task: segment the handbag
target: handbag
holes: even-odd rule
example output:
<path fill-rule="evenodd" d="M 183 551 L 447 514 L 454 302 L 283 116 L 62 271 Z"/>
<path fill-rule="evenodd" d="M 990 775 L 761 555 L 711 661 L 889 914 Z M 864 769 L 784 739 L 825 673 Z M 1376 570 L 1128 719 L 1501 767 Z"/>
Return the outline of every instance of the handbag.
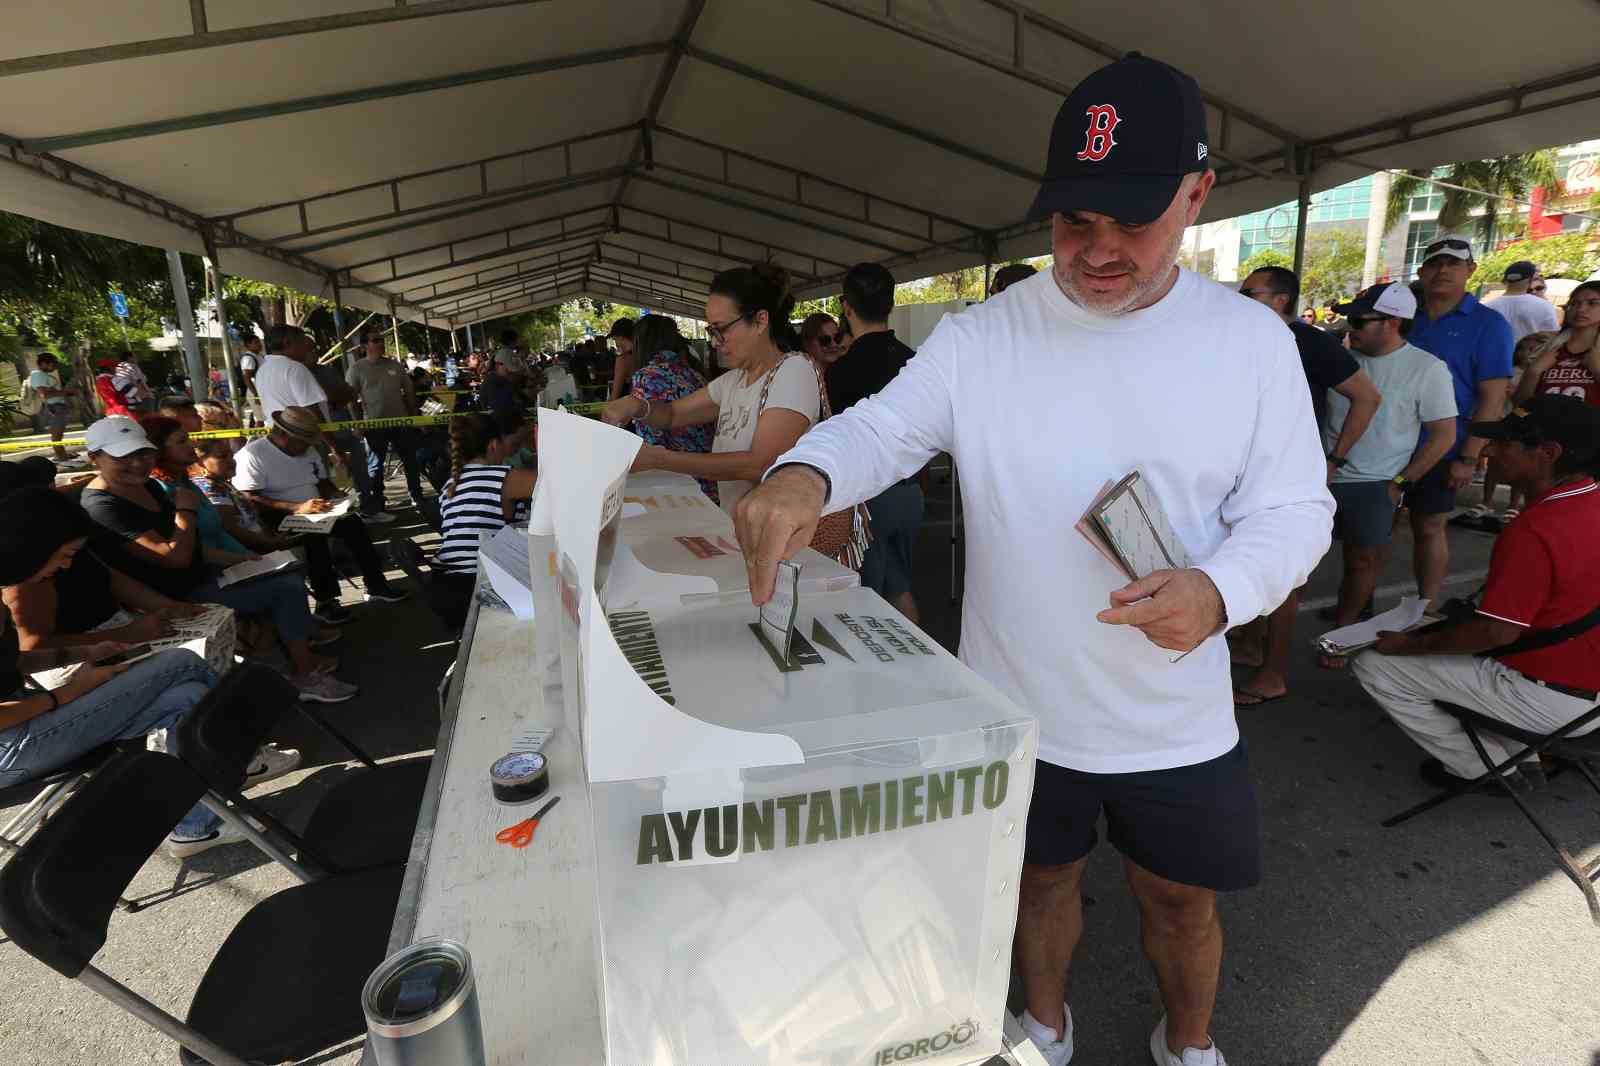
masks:
<path fill-rule="evenodd" d="M 864 503 L 821 516 L 809 547 L 853 570 L 860 570 L 865 552 L 871 541 L 870 518 Z M 812 362 L 811 367 L 816 376 L 819 393 L 819 422 L 831 416 L 831 409 L 821 371 Z M 756 413 L 757 421 L 765 407 L 772 383 L 784 360 L 780 360 L 778 365 L 769 372 L 763 386 Z M 790 355 L 785 358 L 807 358 L 804 356 Z"/>

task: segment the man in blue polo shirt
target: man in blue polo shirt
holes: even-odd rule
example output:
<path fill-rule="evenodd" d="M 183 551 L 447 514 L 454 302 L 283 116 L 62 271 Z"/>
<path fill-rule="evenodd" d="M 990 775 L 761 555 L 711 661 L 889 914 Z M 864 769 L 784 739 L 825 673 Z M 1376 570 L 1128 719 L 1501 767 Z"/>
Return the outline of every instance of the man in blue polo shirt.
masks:
<path fill-rule="evenodd" d="M 1425 296 L 1406 340 L 1447 363 L 1453 378 L 1458 416 L 1455 446 L 1438 465 L 1407 489 L 1404 502 L 1409 510 L 1414 542 L 1414 570 L 1421 597 L 1436 602 L 1448 567 L 1447 521 L 1455 505 L 1457 491 L 1470 483 L 1486 441 L 1469 433 L 1471 422 L 1494 422 L 1502 418 L 1512 370 L 1513 339 L 1510 326 L 1504 317 L 1466 292 L 1467 282 L 1476 266 L 1469 238 L 1451 233 L 1427 245 L 1418 274 Z"/>

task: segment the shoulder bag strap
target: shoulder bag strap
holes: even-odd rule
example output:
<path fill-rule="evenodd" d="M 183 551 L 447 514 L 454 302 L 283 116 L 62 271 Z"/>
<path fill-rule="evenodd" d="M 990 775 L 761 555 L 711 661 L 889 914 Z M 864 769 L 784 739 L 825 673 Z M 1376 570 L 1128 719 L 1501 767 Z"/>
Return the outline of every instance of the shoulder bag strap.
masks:
<path fill-rule="evenodd" d="M 1488 653 L 1497 657 L 1510 654 L 1519 654 L 1543 649 L 1564 643 L 1600 625 L 1600 605 L 1593 610 L 1570 623 L 1542 630 L 1530 630 L 1512 642 Z"/>

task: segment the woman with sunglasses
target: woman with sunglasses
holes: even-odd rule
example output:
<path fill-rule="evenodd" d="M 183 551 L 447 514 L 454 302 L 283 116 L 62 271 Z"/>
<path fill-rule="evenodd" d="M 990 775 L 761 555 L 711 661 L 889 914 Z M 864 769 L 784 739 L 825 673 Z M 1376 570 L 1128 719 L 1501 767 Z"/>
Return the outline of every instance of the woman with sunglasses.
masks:
<path fill-rule="evenodd" d="M 808 316 L 802 324 L 800 332 L 801 348 L 823 372 L 847 351 L 848 336 L 832 316 L 822 312 L 817 312 Z"/>
<path fill-rule="evenodd" d="M 636 421 L 661 430 L 716 425 L 711 454 L 673 451 L 646 443 L 635 462 L 634 470 L 659 469 L 717 481 L 720 505 L 729 513 L 778 457 L 794 445 L 818 419 L 822 384 L 811 361 L 793 351 L 798 344 L 788 320 L 794 305 L 787 272 L 769 263 L 721 272 L 713 279 L 706 305 L 707 333 L 730 371 L 684 398 L 659 404 L 632 395 L 610 402 L 602 414 L 607 423 L 618 426 Z"/>
<path fill-rule="evenodd" d="M 1513 401 L 1519 407 L 1534 395 L 1553 392 L 1576 397 L 1593 406 L 1600 406 L 1600 281 L 1588 281 L 1577 286 L 1569 296 L 1561 329 L 1535 356 L 1518 384 Z"/>

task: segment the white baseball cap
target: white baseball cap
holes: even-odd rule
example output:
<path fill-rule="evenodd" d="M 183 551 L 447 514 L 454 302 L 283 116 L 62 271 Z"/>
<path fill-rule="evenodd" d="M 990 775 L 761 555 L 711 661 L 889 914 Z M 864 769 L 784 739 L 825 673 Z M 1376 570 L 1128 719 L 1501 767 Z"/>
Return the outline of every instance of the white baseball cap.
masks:
<path fill-rule="evenodd" d="M 85 432 L 85 449 L 92 454 L 101 452 L 120 458 L 142 450 L 154 450 L 155 448 L 138 422 L 125 416 L 110 416 L 92 423 Z"/>
<path fill-rule="evenodd" d="M 1451 256 L 1469 262 L 1475 261 L 1470 236 L 1460 233 L 1451 233 L 1438 236 L 1426 246 L 1421 261 L 1423 263 L 1436 256 L 1443 255 Z"/>
<path fill-rule="evenodd" d="M 1348 317 L 1353 314 L 1376 313 L 1409 320 L 1414 318 L 1417 310 L 1416 298 L 1408 285 L 1400 282 L 1377 283 L 1368 287 L 1347 303 L 1336 305 L 1335 310 L 1340 314 Z"/>

